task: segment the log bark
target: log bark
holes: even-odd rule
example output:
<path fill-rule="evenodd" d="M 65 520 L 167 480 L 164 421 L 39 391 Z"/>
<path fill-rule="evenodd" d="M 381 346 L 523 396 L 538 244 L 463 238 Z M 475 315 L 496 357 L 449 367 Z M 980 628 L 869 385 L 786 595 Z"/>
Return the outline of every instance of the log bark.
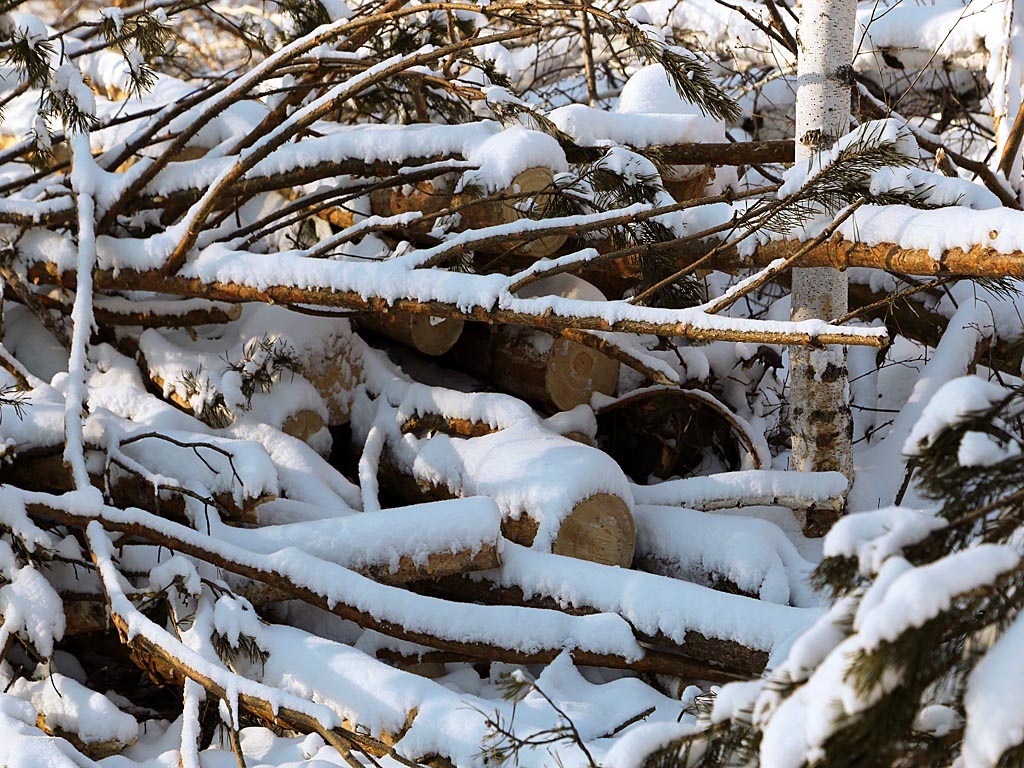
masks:
<path fill-rule="evenodd" d="M 370 193 L 371 212 L 375 215 L 386 217 L 415 212 L 421 213 L 426 217 L 439 213 L 449 207 L 452 201 L 452 190 L 456 180 L 454 174 L 444 174 L 435 179 L 418 182 L 414 184 L 375 190 Z M 414 223 L 410 228 L 417 229 Z"/>
<path fill-rule="evenodd" d="M 380 583 L 398 584 L 474 571 L 492 569 L 500 566 L 500 515 L 494 506 L 481 499 L 446 501 L 416 508 L 392 509 L 340 517 L 279 524 L 264 524 L 257 527 L 231 530 L 230 540 L 253 551 L 272 551 L 295 547 L 313 556 L 360 573 Z M 430 530 L 413 536 L 409 533 L 426 520 L 430 520 Z"/>
<path fill-rule="evenodd" d="M 136 507 L 172 520 L 183 521 L 187 519 L 184 498 L 180 489 L 169 487 L 157 488 L 147 480 L 132 473 L 116 471 L 109 479 L 97 474 L 90 476 L 94 487 L 106 490 L 113 502 L 123 507 Z M 63 493 L 75 489 L 70 472 L 63 459 L 63 445 L 24 451 L 3 465 L 3 480 L 19 488 L 48 493 Z M 214 501 L 227 520 L 242 523 L 255 523 L 259 506 L 273 497 L 265 496 L 245 497 L 239 505 L 230 493 L 219 493 L 214 496 Z"/>
<path fill-rule="evenodd" d="M 567 335 L 551 336 L 526 327 L 506 325 L 494 327 L 489 334 L 479 327 L 467 334 L 467 343 L 450 359 L 489 379 L 500 389 L 543 404 L 557 411 L 570 409 L 589 402 L 595 392 L 608 395 L 615 393 L 619 375 L 619 362 L 601 352 L 598 345 L 581 343 Z M 604 294 L 585 281 L 572 275 L 561 275 L 529 284 L 519 293 L 520 299 L 550 295 L 604 302 Z"/>
<path fill-rule="evenodd" d="M 598 444 L 613 457 L 635 482 L 643 484 L 652 476 L 664 479 L 692 474 L 714 453 L 731 465 L 732 469 L 762 469 L 768 451 L 762 436 L 754 433 L 750 426 L 709 394 L 701 391 L 673 388 L 653 388 L 637 392 L 597 409 Z"/>
<path fill-rule="evenodd" d="M 379 456 L 364 456 L 359 472 L 374 473 L 383 492 L 404 505 L 464 496 L 487 495 L 494 500 L 502 514 L 502 535 L 516 543 L 586 560 L 629 567 L 635 546 L 635 528 L 628 499 L 628 486 L 614 463 L 603 452 L 544 429 L 538 423 L 526 420 L 499 431 L 481 422 L 430 409 L 418 402 L 414 418 L 398 419 L 398 409 L 380 399 L 359 404 L 360 418 L 353 422 L 352 438 L 357 448 L 364 448 L 372 431 L 380 430 Z M 558 498 L 549 495 L 550 463 L 557 460 L 565 469 L 566 491 Z M 505 468 L 518 466 L 522 473 L 512 481 Z M 457 397 L 451 397 L 446 407 L 457 407 Z M 437 435 L 432 427 L 449 427 Z M 473 437 L 455 436 L 460 431 Z"/>
<path fill-rule="evenodd" d="M 662 162 L 677 165 L 698 165 L 727 166 L 758 165 L 778 163 L 792 163 L 794 159 L 794 142 L 790 139 L 747 142 L 706 142 L 644 147 L 635 151 L 656 155 Z M 592 162 L 600 158 L 605 150 L 599 147 L 564 146 L 568 162 L 577 163 Z"/>
<path fill-rule="evenodd" d="M 850 304 L 853 309 L 874 305 L 878 306 L 858 316 L 873 319 L 880 319 L 884 321 L 892 337 L 899 335 L 926 346 L 937 347 L 949 322 L 949 318 L 932 310 L 910 297 L 902 297 L 890 302 L 886 300 L 888 294 L 872 290 L 867 284 L 850 283 Z M 978 363 L 1011 376 L 1019 376 L 1024 362 L 1024 346 L 1019 338 L 993 340 L 985 338 L 979 346 Z"/>
<path fill-rule="evenodd" d="M 43 712 L 37 714 L 36 725 L 40 730 L 49 735 L 67 740 L 74 748 L 92 760 L 100 760 L 118 754 L 131 745 L 114 739 L 110 740 L 99 740 L 91 739 L 86 735 L 71 731 L 50 723 Z"/>
<path fill-rule="evenodd" d="M 589 605 L 585 600 L 566 599 L 558 590 L 572 590 L 577 579 L 570 571 L 552 592 L 540 589 L 533 583 L 528 586 L 512 583 L 498 572 L 484 572 L 471 578 L 453 577 L 416 586 L 419 591 L 453 600 L 480 602 L 493 605 L 508 605 L 561 611 L 573 615 L 584 616 L 607 611 L 609 607 Z M 768 655 L 765 651 L 748 647 L 729 638 L 709 636 L 694 630 L 686 630 L 680 643 L 659 630 L 648 634 L 638 631 L 638 636 L 645 643 L 704 667 L 699 675 L 704 679 L 725 681 L 739 679 L 748 679 L 761 673 L 767 664 Z M 614 590 L 617 575 L 662 581 L 668 577 L 659 578 L 615 570 L 607 574 L 607 584 Z M 628 610 L 621 613 L 629 619 Z M 707 589 L 708 595 L 714 595 L 713 590 Z M 723 595 L 722 600 L 734 599 Z"/>

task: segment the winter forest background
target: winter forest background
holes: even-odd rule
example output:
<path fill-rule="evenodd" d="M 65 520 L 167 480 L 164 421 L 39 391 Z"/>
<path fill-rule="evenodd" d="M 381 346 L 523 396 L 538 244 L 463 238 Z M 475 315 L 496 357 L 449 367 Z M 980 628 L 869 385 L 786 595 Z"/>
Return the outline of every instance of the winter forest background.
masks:
<path fill-rule="evenodd" d="M 259 766 L 576 766 L 580 767 L 1024 766 L 1024 596 L 1019 528 L 1024 522 L 1024 318 L 1018 280 L 1024 277 L 1024 10 L 1011 0 L 643 0 L 432 2 L 397 0 L 0 0 L 0 763 L 7 768 L 255 768 Z"/>

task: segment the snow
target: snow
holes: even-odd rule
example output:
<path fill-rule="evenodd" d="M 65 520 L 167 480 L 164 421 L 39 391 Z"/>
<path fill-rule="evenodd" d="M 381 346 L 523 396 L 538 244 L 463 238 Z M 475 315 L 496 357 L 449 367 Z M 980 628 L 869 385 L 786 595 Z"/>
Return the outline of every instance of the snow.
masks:
<path fill-rule="evenodd" d="M 83 276 L 78 283 L 72 315 L 73 328 L 65 406 L 65 436 L 64 459 L 71 467 L 75 484 L 78 488 L 88 487 L 90 481 L 85 465 L 82 426 L 82 413 L 87 401 L 86 380 L 86 361 L 87 349 L 94 325 L 92 305 L 92 272 L 97 259 L 94 229 L 95 221 L 95 199 L 98 168 L 92 158 L 87 136 L 79 133 L 73 140 L 72 186 L 76 194 L 79 233 L 78 242 L 77 273 Z"/>
<path fill-rule="evenodd" d="M 865 598 L 855 618 L 854 627 L 858 634 L 860 646 L 866 651 L 871 651 L 883 643 L 891 641 L 909 628 L 922 626 L 925 622 L 949 608 L 954 597 L 989 585 L 997 578 L 1018 567 L 1021 558 L 1009 547 L 996 545 L 980 544 L 969 549 L 946 556 L 935 562 L 900 573 L 884 591 L 884 595 L 876 605 Z"/>
<path fill-rule="evenodd" d="M 746 470 L 735 472 L 718 473 L 710 476 L 671 480 L 648 486 L 631 486 L 637 503 L 660 505 L 675 505 L 707 510 L 729 507 L 787 504 L 799 500 L 800 504 L 829 503 L 843 495 L 847 487 L 847 479 L 839 472 L 801 473 L 767 470 Z"/>
<path fill-rule="evenodd" d="M 3 617 L 3 623 L 0 627 L 0 647 L 5 647 L 10 636 L 17 635 L 34 647 L 39 655 L 46 658 L 52 654 L 55 642 L 63 637 L 65 630 L 65 618 L 61 599 L 44 575 L 32 566 L 17 567 L 9 544 L 0 541 L 0 559 L 7 582 L 0 587 L 0 613 Z"/>
<path fill-rule="evenodd" d="M 558 556 L 506 543 L 500 570 L 472 576 L 502 586 L 520 588 L 527 597 L 537 595 L 553 598 L 560 606 L 592 609 L 617 613 L 644 635 L 653 638 L 664 636 L 684 646 L 689 632 L 697 632 L 707 638 L 735 641 L 747 647 L 767 652 L 771 658 L 768 665 L 781 660 L 793 639 L 816 619 L 819 611 L 809 608 L 793 608 L 717 591 L 683 581 Z"/>
<path fill-rule="evenodd" d="M 657 572 L 712 587 L 724 579 L 743 593 L 757 596 L 763 601 L 812 607 L 819 602 L 805 584 L 813 564 L 803 559 L 783 531 L 767 521 L 701 512 L 677 507 L 658 507 L 638 505 L 633 512 L 637 528 L 637 556 L 646 569 L 656 566 Z"/>
<path fill-rule="evenodd" d="M 97 20 L 130 25 L 133 8 L 80 9 L 81 26 L 68 33 L 49 28 L 35 1 L 0 17 L 0 36 L 21 35 L 52 64 L 47 86 L 101 124 L 93 131 L 64 136 L 39 90 L 20 91 L 16 62 L 0 65 L 4 107 L 0 241 L 8 245 L 0 387 L 28 380 L 24 416 L 3 407 L 0 458 L 14 463 L 64 454 L 76 491 L 62 495 L 13 488 L 0 464 L 0 648 L 12 637 L 46 662 L 33 669 L 17 647 L 0 667 L 0 763 L 11 768 L 85 768 L 97 764 L 35 724 L 93 741 L 136 743 L 101 763 L 107 768 L 228 768 L 237 764 L 223 731 L 200 751 L 200 711 L 204 700 L 237 726 L 242 694 L 395 743 L 380 765 L 438 757 L 461 767 L 479 765 L 491 715 L 529 739 L 571 717 L 597 765 L 642 766 L 648 753 L 711 723 L 749 719 L 764 730 L 760 763 L 768 768 L 814 764 L 843 716 L 857 715 L 903 682 L 893 668 L 866 694 L 851 673 L 852 661 L 931 621 L 965 595 L 1008 582 L 1019 569 L 1020 544 L 969 545 L 925 565 L 908 561 L 914 545 L 942 531 L 945 521 L 911 484 L 892 508 L 908 464 L 945 429 L 1002 401 L 1019 382 L 1014 369 L 986 382 L 995 355 L 1021 337 L 1021 301 L 967 281 L 913 298 L 950 323 L 936 350 L 901 337 L 880 357 L 868 346 L 849 354 L 856 407 L 857 475 L 782 472 L 788 403 L 783 389 L 792 364 L 780 348 L 778 371 L 760 361 L 758 345 L 783 333 L 847 332 L 858 342 L 885 340 L 882 324 L 790 323 L 788 298 L 766 293 L 718 317 L 713 302 L 744 283 L 718 272 L 703 276 L 711 304 L 680 311 L 640 306 L 562 275 L 511 288 L 551 268 L 582 269 L 608 249 L 586 237 L 547 260 L 507 262 L 500 273 L 466 274 L 444 268 L 446 256 L 471 253 L 480 238 L 511 241 L 545 226 L 596 230 L 603 219 L 652 219 L 680 237 L 728 226 L 751 202 L 719 203 L 658 215 L 670 198 L 542 221 L 527 218 L 470 232 L 452 215 L 413 237 L 418 213 L 375 217 L 363 189 L 375 179 L 430 169 L 457 185 L 504 193 L 524 169 L 546 168 L 561 185 L 581 170 L 530 117 L 490 120 L 498 102 L 528 108 L 582 145 L 607 149 L 601 166 L 627 179 L 685 177 L 687 169 L 657 167 L 639 153 L 647 147 L 770 136 L 792 113 L 793 58 L 736 11 L 709 0 L 638 2 L 625 11 L 653 42 L 692 51 L 761 123 L 727 127 L 680 98 L 661 65 L 626 63 L 601 34 L 593 36 L 598 92 L 591 106 L 576 60 L 579 39 L 494 41 L 473 51 L 509 77 L 511 90 L 491 83 L 489 64 L 398 48 L 344 47 L 362 22 L 359 2 L 325 0 L 329 23 L 291 43 L 294 20 L 254 5 L 220 9 L 280 48 L 239 68 L 208 30 L 183 31 L 182 43 L 210 56 L 210 70 L 230 74 L 201 95 L 194 83 L 159 73 L 152 91 L 121 101 L 140 53 L 99 49 L 90 36 Z M 957 249 L 1020 255 L 1024 219 L 976 180 L 941 177 L 908 129 L 995 166 L 1010 132 L 1023 81 L 1009 1 L 936 0 L 930 5 L 860 3 L 855 71 L 890 90 L 924 67 L 903 106 L 984 84 L 968 101 L 972 128 L 933 113 L 864 124 L 840 142 L 892 141 L 916 166 L 874 171 L 867 180 L 872 193 L 908 192 L 941 209 L 865 205 L 838 230 L 847 241 L 923 250 L 938 262 Z M 409 355 L 370 349 L 340 314 L 388 304 L 434 301 L 440 315 L 571 325 L 599 335 L 731 417 L 752 448 L 741 472 L 631 484 L 600 446 L 602 400 L 553 414 L 449 372 L 447 360 L 407 365 Z M 914 722 L 918 731 L 965 742 L 957 767 L 993 766 L 1024 737 L 1018 705 L 1022 621 L 977 628 L 968 641 L 966 694 L 939 685 Z M 180 720 L 169 724 L 122 695 L 89 690 L 100 648 L 70 656 L 63 600 L 82 597 L 102 606 L 102 587 L 129 636 L 158 644 L 216 690 L 185 682 Z M 698 641 L 741 644 L 769 659 L 768 677 L 715 689 L 711 718 L 695 719 L 696 680 L 657 681 L 672 697 L 624 667 Z M 638 571 L 571 560 L 549 552 L 574 505 L 598 491 L 618 495 L 636 519 Z M 465 577 L 559 609 L 457 603 L 366 578 L 484 546 L 497 548 L 501 566 Z M 445 126 L 437 115 L 401 127 L 362 97 L 408 64 L 431 98 L 466 97 L 468 121 Z M 284 738 L 265 728 L 242 728 L 245 765 L 284 768 L 349 764 L 320 734 Z M 311 238 L 290 226 L 248 243 L 245 228 L 280 211 L 291 194 L 343 194 L 356 220 L 339 233 L 317 220 Z M 252 340 L 269 334 L 294 349 L 299 369 L 249 401 L 229 363 Z M 246 511 L 244 523 L 187 499 L 183 521 L 111 503 L 124 474 L 138 474 L 163 499 L 181 490 Z M 821 556 L 855 559 L 861 588 L 825 607 L 807 579 Z M 965 468 L 1019 460 L 1021 445 L 980 429 L 965 430 L 954 457 Z M 384 459 L 452 500 L 395 509 L 377 474 Z M 189 399 L 180 375 L 202 366 L 203 397 L 223 396 L 234 420 L 218 429 L 165 399 Z M 96 222 L 185 132 L 185 153 L 159 170 L 113 226 L 97 236 Z M 223 182 L 288 185 L 295 169 L 310 183 L 255 196 L 206 218 Z M 563 742 L 522 751 L 522 768 L 589 765 L 578 746 Z M 39 175 L 23 160 L 31 132 L 59 155 L 72 148 L 72 171 Z M 798 519 L 806 509 L 838 510 L 847 494 L 847 512 L 820 543 L 801 536 Z M 411 418 L 429 415 L 477 424 L 481 437 L 402 431 Z M 320 63 L 338 75 L 303 103 L 288 107 L 302 68 Z M 169 330 L 189 312 L 238 307 L 208 297 L 249 300 L 233 321 Z M 439 662 L 432 650 L 472 652 L 483 645 L 530 664 Z M 173 316 L 158 328 L 93 328 L 104 312 Z M 743 254 L 770 238 L 807 239 L 830 224 L 822 215 L 791 232 L 754 231 L 739 247 Z M 184 242 L 184 267 L 165 287 L 184 297 L 109 287 L 160 287 L 154 271 Z M 500 525 L 528 515 L 539 524 L 532 548 L 504 541 Z M 835 153 L 787 169 L 779 197 L 799 190 Z M 298 411 L 332 423 L 304 441 L 281 432 Z M 767 179 L 771 169 L 722 173 L 717 188 L 738 191 Z M 78 516 L 74 526 L 50 528 L 35 518 L 33 503 Z M 139 609 L 162 589 L 174 624 L 158 625 Z M 38 281 L 39 267 L 77 272 L 77 291 Z M 264 605 L 263 581 L 289 584 L 301 598 Z M 71 353 L 45 328 L 71 306 Z M 452 17 L 485 34 L 493 11 L 481 8 Z M 162 221 L 163 196 L 178 195 L 193 207 Z M 574 667 L 573 655 L 608 656 L 610 668 Z M 18 304 L 14 276 L 49 310 Z M 341 457 L 349 440 L 364 447 L 357 473 Z M 395 13 L 398 27 L 433 13 L 411 5 Z M 899 283 L 874 269 L 861 282 L 883 291 Z M 617 395 L 628 396 L 647 383 L 628 370 Z M 516 703 L 500 696 L 507 678 L 526 686 Z M 218 656 L 213 637 L 240 651 L 229 663 Z M 740 10 L 765 19 L 764 4 L 733 0 Z M 268 654 L 265 665 L 240 648 L 251 641 Z M 1005 186 L 1013 196 L 1021 178 L 1019 157 Z M 285 109 L 268 133 L 256 129 L 278 107 Z M 704 344 L 707 330 L 740 341 Z M 371 111 L 346 125 L 353 107 Z"/>
<path fill-rule="evenodd" d="M 467 551 L 476 554 L 484 544 L 498 545 L 499 541 L 500 514 L 494 502 L 484 496 L 436 502 L 345 517 L 263 526 L 251 530 L 218 525 L 217 537 L 256 552 L 271 553 L 290 546 L 298 547 L 317 558 L 356 570 L 382 565 L 394 572 L 402 558 L 407 558 L 417 565 L 425 565 L 431 555 Z M 421 525 L 424 520 L 429 520 L 429 526 Z"/>
<path fill-rule="evenodd" d="M 721 124 L 698 114 L 679 113 L 653 114 L 622 112 L 609 112 L 581 105 L 570 105 L 553 110 L 548 117 L 561 130 L 572 137 L 577 143 L 586 146 L 597 146 L 607 143 L 644 148 L 650 146 L 722 141 L 724 137 Z"/>
<path fill-rule="evenodd" d="M 1024 742 L 1024 718 L 1019 707 L 1009 698 L 1024 678 L 1021 649 L 1024 642 L 1024 617 L 1018 615 L 980 660 L 968 677 L 964 700 L 966 723 L 964 731 L 962 761 L 963 768 L 991 768 L 999 764 L 1001 756 L 1009 749 Z"/>
<path fill-rule="evenodd" d="M 22 678 L 14 681 L 7 692 L 11 695 L 29 701 L 40 715 L 45 715 L 47 727 L 56 731 L 74 734 L 86 744 L 111 741 L 124 745 L 129 745 L 135 742 L 139 725 L 133 717 L 119 710 L 106 696 L 90 689 L 70 678 L 56 672 L 43 679 L 31 681 Z"/>
<path fill-rule="evenodd" d="M 842 518 L 835 523 L 825 539 L 822 553 L 826 557 L 848 557 L 857 559 L 860 572 L 866 576 L 877 573 L 885 561 L 892 557 L 901 555 L 904 549 L 920 542 L 932 533 L 945 527 L 948 523 L 933 512 L 902 507 L 889 507 L 878 510 L 860 512 Z"/>
<path fill-rule="evenodd" d="M 930 444 L 946 428 L 956 424 L 968 417 L 985 411 L 1006 398 L 1008 394 L 1003 387 L 976 376 L 966 376 L 946 383 L 929 399 L 920 416 L 906 440 L 903 449 L 906 454 L 911 456 L 916 455 Z"/>

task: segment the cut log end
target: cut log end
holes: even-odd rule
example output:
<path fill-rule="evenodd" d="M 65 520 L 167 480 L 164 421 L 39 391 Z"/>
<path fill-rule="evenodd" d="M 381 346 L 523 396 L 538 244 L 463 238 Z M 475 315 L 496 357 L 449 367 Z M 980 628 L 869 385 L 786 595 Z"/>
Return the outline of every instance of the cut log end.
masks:
<path fill-rule="evenodd" d="M 547 360 L 546 390 L 552 403 L 562 410 L 568 410 L 582 404 L 589 403 L 594 392 L 614 394 L 618 381 L 619 363 L 598 351 L 566 339 L 557 339 Z"/>
<path fill-rule="evenodd" d="M 634 557 L 636 538 L 635 524 L 628 506 L 623 499 L 613 494 L 598 492 L 577 503 L 561 524 L 551 550 L 555 554 L 610 565 L 630 567 Z M 507 518 L 502 522 L 502 533 L 508 539 L 524 546 L 532 546 L 539 528 L 538 522 L 526 514 L 515 519 Z"/>
<path fill-rule="evenodd" d="M 436 356 L 443 354 L 452 348 L 460 336 L 464 326 L 464 320 L 452 318 L 440 318 L 422 314 L 412 316 L 410 323 L 410 332 L 414 348 L 427 355 Z"/>
<path fill-rule="evenodd" d="M 695 174 L 681 175 L 677 178 L 666 178 L 664 182 L 665 188 L 678 203 L 696 199 L 702 196 L 706 187 L 715 178 L 714 169 L 709 165 L 702 168 Z"/>
<path fill-rule="evenodd" d="M 325 427 L 323 418 L 315 411 L 303 409 L 287 417 L 282 424 L 281 431 L 286 434 L 308 443 L 310 439 Z"/>
<path fill-rule="evenodd" d="M 635 524 L 626 502 L 615 494 L 597 493 L 577 503 L 569 516 L 563 521 L 552 549 L 552 553 L 610 565 L 629 567 L 632 563 L 635 551 L 636 535 Z"/>
<path fill-rule="evenodd" d="M 416 314 L 397 310 L 383 313 L 362 316 L 359 321 L 360 325 L 382 335 L 410 346 L 423 354 L 437 356 L 448 352 L 455 344 L 463 333 L 464 321 L 460 319 L 435 317 L 427 314 Z"/>

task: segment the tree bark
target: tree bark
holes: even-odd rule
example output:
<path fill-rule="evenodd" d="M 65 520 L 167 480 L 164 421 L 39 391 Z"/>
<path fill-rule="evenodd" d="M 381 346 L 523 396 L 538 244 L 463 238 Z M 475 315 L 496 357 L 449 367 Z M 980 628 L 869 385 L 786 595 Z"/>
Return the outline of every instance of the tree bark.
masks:
<path fill-rule="evenodd" d="M 798 42 L 799 53 L 796 119 L 796 158 L 798 162 L 829 148 L 849 128 L 852 40 L 855 23 L 856 3 L 851 0 L 810 0 L 802 6 Z M 845 348 L 838 347 L 816 350 L 793 347 L 790 351 L 790 387 L 792 446 L 791 467 L 801 471 L 839 471 L 852 479 L 852 430 Z M 847 312 L 847 275 L 830 268 L 799 268 L 793 270 L 792 317 L 794 321 L 836 318 Z M 805 530 L 822 528 L 821 521 L 803 520 Z"/>

